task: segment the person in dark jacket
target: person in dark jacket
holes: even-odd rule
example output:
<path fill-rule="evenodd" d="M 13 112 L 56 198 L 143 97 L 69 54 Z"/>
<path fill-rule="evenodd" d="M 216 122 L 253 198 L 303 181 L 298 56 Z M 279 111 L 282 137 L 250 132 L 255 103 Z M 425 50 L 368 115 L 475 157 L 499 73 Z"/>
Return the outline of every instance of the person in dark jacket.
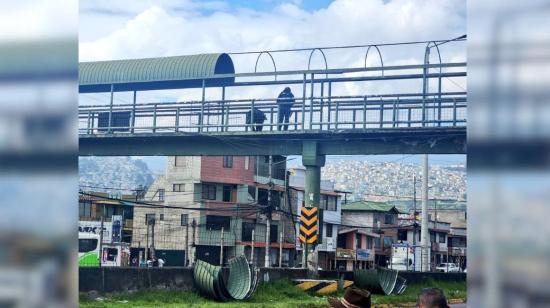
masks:
<path fill-rule="evenodd" d="M 279 95 L 277 100 L 278 110 L 278 124 L 287 123 L 283 125 L 278 125 L 278 131 L 283 127 L 286 132 L 288 129 L 288 125 L 292 111 L 291 108 L 295 101 L 294 96 L 291 91 L 290 87 L 286 87 Z"/>
<path fill-rule="evenodd" d="M 266 120 L 266 116 L 265 115 L 262 111 L 255 107 L 253 107 L 246 115 L 246 124 L 253 124 L 252 121 L 253 119 L 254 124 L 257 124 L 252 126 L 252 131 L 262 131 L 264 121 Z M 253 114 L 253 118 L 252 120 L 252 116 Z"/>

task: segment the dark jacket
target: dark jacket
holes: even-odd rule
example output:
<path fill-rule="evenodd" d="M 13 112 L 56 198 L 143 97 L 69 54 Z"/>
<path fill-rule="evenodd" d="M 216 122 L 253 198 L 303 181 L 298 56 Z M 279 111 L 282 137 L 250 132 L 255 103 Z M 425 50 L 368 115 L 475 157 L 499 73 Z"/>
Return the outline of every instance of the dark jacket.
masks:
<path fill-rule="evenodd" d="M 293 96 L 292 92 L 288 91 L 286 92 L 284 91 L 280 93 L 277 100 L 277 104 L 278 104 L 280 109 L 283 109 L 290 110 L 292 106 L 295 102 L 294 95 Z"/>
<path fill-rule="evenodd" d="M 246 123 L 248 124 L 252 124 L 251 121 L 252 112 L 254 112 L 254 123 L 262 123 L 267 119 L 264 112 L 255 107 L 249 111 L 246 115 Z"/>

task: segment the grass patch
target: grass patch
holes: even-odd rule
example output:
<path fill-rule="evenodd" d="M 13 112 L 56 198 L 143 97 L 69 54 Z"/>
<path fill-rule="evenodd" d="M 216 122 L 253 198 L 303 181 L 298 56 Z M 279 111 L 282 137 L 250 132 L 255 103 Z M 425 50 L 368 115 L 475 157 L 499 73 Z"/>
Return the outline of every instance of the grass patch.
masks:
<path fill-rule="evenodd" d="M 416 302 L 417 295 L 423 288 L 432 287 L 441 288 L 444 292 L 447 300 L 454 299 L 466 299 L 466 282 L 453 282 L 433 281 L 429 281 L 422 284 L 416 284 L 408 285 L 407 288 L 403 294 L 397 296 L 393 295 L 386 296 L 382 295 L 373 294 L 371 298 L 372 304 L 392 304 Z"/>
<path fill-rule="evenodd" d="M 329 307 L 325 297 L 314 296 L 296 288 L 294 284 L 287 280 L 281 280 L 270 283 L 261 284 L 252 298 L 246 301 L 237 301 L 222 303 L 207 299 L 193 292 L 185 291 L 166 291 L 162 290 L 142 291 L 131 294 L 112 294 L 105 296 L 101 296 L 102 300 L 91 300 L 83 295 L 80 299 L 80 307 L 86 308 L 91 307 L 98 308 L 109 307 L 168 307 L 172 308 L 179 307 L 232 307 L 236 308 L 247 307 L 307 307 L 311 308 L 322 307 Z M 466 282 L 431 282 L 420 285 L 409 285 L 404 294 L 397 296 L 372 295 L 372 304 L 396 304 L 416 301 L 416 296 L 423 287 L 438 287 L 443 289 L 448 299 L 459 298 L 466 298 Z M 339 297 L 344 293 L 340 291 L 331 296 Z"/>

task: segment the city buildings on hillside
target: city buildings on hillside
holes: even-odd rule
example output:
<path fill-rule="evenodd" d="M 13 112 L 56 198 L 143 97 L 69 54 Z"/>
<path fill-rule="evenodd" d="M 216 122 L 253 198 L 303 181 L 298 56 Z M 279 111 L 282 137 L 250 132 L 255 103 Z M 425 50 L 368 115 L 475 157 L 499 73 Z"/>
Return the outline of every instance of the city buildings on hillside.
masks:
<path fill-rule="evenodd" d="M 129 259 L 142 261 L 151 257 L 163 258 L 166 266 L 187 266 L 199 259 L 215 264 L 226 264 L 229 258 L 243 254 L 258 266 L 265 266 L 267 246 L 269 249 L 269 266 L 300 267 L 304 265 L 303 245 L 298 241 L 300 212 L 304 204 L 305 168 L 286 169 L 286 157 L 273 155 L 269 172 L 270 158 L 262 156 L 220 156 L 186 157 L 175 156 L 167 158 L 166 174 L 157 177 L 146 192 L 130 195 L 90 192 L 81 194 L 79 200 L 79 232 L 98 232 L 102 220 L 104 228 L 103 246 L 102 259 L 114 255 L 111 234 L 113 217 L 120 217 L 122 225 L 121 238 L 117 240 L 129 248 Z M 379 266 L 391 266 L 392 243 L 420 244 L 421 233 L 417 210 L 417 226 L 415 230 L 413 216 L 395 205 L 396 201 L 376 202 L 371 201 L 343 202 L 349 192 L 337 191 L 333 181 L 322 180 L 320 202 L 321 221 L 319 225 L 318 266 L 325 270 L 349 270 Z M 449 206 L 447 201 L 443 203 L 430 200 L 429 221 L 431 266 L 444 262 L 454 262 L 464 269 L 466 265 L 466 209 Z M 272 207 L 268 233 L 266 216 L 270 203 Z M 129 264 L 128 258 L 116 264 Z"/>

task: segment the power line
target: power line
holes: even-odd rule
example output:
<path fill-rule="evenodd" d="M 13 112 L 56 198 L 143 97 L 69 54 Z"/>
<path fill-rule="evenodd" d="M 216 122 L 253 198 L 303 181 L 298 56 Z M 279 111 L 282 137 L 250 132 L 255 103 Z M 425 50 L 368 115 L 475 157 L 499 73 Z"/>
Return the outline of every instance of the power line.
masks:
<path fill-rule="evenodd" d="M 123 201 L 127 203 L 131 203 L 133 207 L 143 208 L 147 208 L 164 209 L 164 208 L 173 209 L 192 210 L 197 211 L 211 211 L 218 212 L 233 211 L 237 212 L 242 211 L 252 211 L 250 210 L 258 211 L 266 207 L 255 203 L 251 203 L 239 204 L 245 206 L 253 206 L 257 208 L 249 208 L 251 209 L 235 207 L 237 208 L 214 208 L 216 209 L 208 208 L 182 207 L 183 206 L 173 206 L 161 204 L 155 204 L 144 202 L 128 200 L 124 200 L 93 194 L 83 192 L 79 192 L 79 194 L 87 196 L 95 197 L 108 200 Z M 186 204 L 194 204 L 201 205 L 201 202 L 190 202 Z"/>

